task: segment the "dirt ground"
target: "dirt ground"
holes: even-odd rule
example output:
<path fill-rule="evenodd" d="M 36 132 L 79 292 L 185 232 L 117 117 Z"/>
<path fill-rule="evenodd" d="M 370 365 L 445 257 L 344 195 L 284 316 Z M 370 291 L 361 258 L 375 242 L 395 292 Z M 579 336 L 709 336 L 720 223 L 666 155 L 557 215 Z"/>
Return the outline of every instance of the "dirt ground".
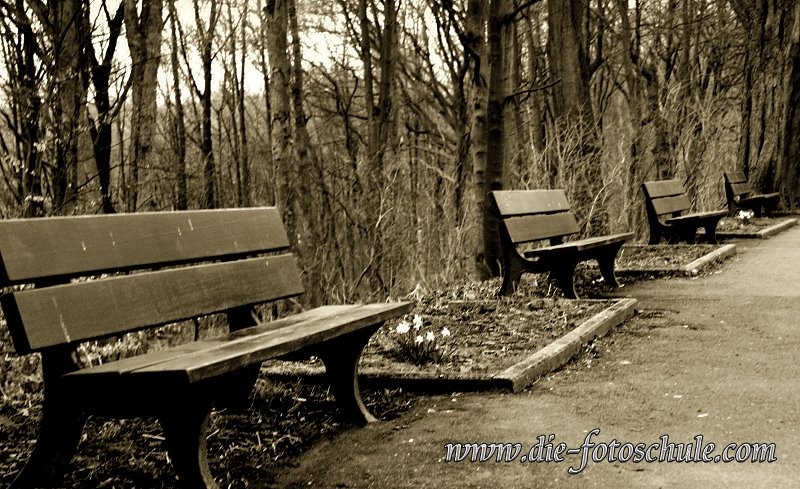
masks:
<path fill-rule="evenodd" d="M 739 241 L 739 256 L 727 261 L 718 272 L 698 278 L 651 281 L 626 286 L 622 294 L 640 299 L 640 314 L 610 335 L 597 350 L 538 382 L 522 395 L 492 394 L 421 397 L 410 412 L 391 422 L 378 423 L 321 441 L 296 461 L 296 467 L 281 474 L 273 487 L 465 487 L 589 488 L 594 487 L 667 488 L 797 487 L 800 478 L 798 420 L 800 364 L 796 359 L 800 346 L 797 317 L 800 312 L 800 230 L 794 229 L 766 241 Z M 592 428 L 601 429 L 594 441 L 656 443 L 663 434 L 673 443 L 690 443 L 697 434 L 717 445 L 713 454 L 719 454 L 727 443 L 775 443 L 777 461 L 770 463 L 650 463 L 590 462 L 580 475 L 568 475 L 567 467 L 579 465 L 580 456 L 571 456 L 561 463 L 444 462 L 446 443 L 520 442 L 526 451 L 539 435 L 555 434 L 554 442 L 577 448 Z"/>

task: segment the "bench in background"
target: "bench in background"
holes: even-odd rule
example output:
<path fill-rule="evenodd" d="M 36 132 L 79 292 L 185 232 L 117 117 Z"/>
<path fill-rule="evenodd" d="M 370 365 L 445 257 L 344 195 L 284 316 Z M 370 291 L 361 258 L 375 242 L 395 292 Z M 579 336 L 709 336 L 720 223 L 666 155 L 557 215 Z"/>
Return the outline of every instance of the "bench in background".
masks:
<path fill-rule="evenodd" d="M 289 243 L 277 209 L 258 208 L 11 220 L 0 221 L 0 286 L 26 285 L 2 296 L 2 307 L 18 354 L 41 353 L 44 383 L 44 397 L 39 436 L 31 456 L 11 487 L 58 486 L 77 447 L 87 414 L 117 417 L 156 416 L 164 429 L 167 450 L 182 487 L 216 488 L 206 458 L 206 430 L 211 410 L 218 403 L 230 405 L 247 398 L 255 382 L 262 360 L 288 355 L 315 355 L 322 359 L 342 415 L 358 424 L 375 420 L 362 403 L 357 378 L 357 364 L 365 344 L 384 321 L 411 311 L 408 303 L 325 306 L 259 325 L 254 305 L 296 296 L 304 292 L 296 259 L 286 251 Z M 72 354 L 80 343 L 216 313 L 226 314 L 230 329 L 229 334 L 87 368 L 79 368 Z"/>
<path fill-rule="evenodd" d="M 644 182 L 642 186 L 650 231 L 649 244 L 658 244 L 663 236 L 671 243 L 683 241 L 690 243 L 695 243 L 698 229 L 704 229 L 706 238 L 710 243 L 716 244 L 716 228 L 721 218 L 728 214 L 725 210 L 690 213 L 691 203 L 680 180 L 664 180 L 658 181 Z"/>
<path fill-rule="evenodd" d="M 756 217 L 761 217 L 762 213 L 762 208 L 766 215 L 771 217 L 778 204 L 780 195 L 779 193 L 756 194 L 754 193 L 745 176 L 742 172 L 733 172 L 731 173 L 724 173 L 724 180 L 726 197 L 730 216 L 733 217 L 738 210 L 752 210 Z"/>
<path fill-rule="evenodd" d="M 516 288 L 523 272 L 549 273 L 568 297 L 577 298 L 573 277 L 576 266 L 579 262 L 593 259 L 597 261 L 604 280 L 612 286 L 619 287 L 614 272 L 614 263 L 619 249 L 633 234 L 627 233 L 596 237 L 566 243 L 563 238 L 578 233 L 578 225 L 563 190 L 529 190 L 525 191 L 497 191 L 491 192 L 495 207 L 502 222 L 500 231 L 503 263 L 503 281 L 499 294 L 507 295 Z M 543 240 L 549 241 L 549 245 L 521 253 L 516 246 Z"/>

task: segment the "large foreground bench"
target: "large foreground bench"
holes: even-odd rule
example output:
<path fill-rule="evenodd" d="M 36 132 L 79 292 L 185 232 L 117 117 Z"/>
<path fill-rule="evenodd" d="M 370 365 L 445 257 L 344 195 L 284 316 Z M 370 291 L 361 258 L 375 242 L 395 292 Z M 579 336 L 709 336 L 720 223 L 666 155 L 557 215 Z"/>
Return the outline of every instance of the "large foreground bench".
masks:
<path fill-rule="evenodd" d="M 12 220 L 0 221 L 0 286 L 28 284 L 2 296 L 2 306 L 17 353 L 41 352 L 44 383 L 44 400 L 39 436 L 31 456 L 11 487 L 23 488 L 58 486 L 79 442 L 86 416 L 95 414 L 114 417 L 156 416 L 164 429 L 167 450 L 182 487 L 216 488 L 206 460 L 206 426 L 214 405 L 234 405 L 246 399 L 255 383 L 262 360 L 288 355 L 315 355 L 322 359 L 342 415 L 363 424 L 375 420 L 362 404 L 355 372 L 364 345 L 385 320 L 410 312 L 408 303 L 325 306 L 260 325 L 257 319 L 256 304 L 297 296 L 304 291 L 295 257 L 285 252 L 289 244 L 278 212 L 273 208 L 258 208 Z M 76 364 L 73 354 L 79 343 L 215 313 L 226 314 L 230 334 L 83 369 Z"/>
<path fill-rule="evenodd" d="M 549 273 L 568 297 L 577 298 L 573 277 L 576 266 L 580 262 L 593 259 L 597 261 L 604 280 L 612 286 L 619 287 L 614 272 L 615 259 L 620 248 L 633 234 L 627 233 L 596 237 L 564 243 L 564 237 L 578 233 L 578 225 L 563 190 L 530 190 L 526 191 L 495 191 L 491 193 L 497 213 L 502 222 L 500 231 L 503 265 L 503 281 L 499 294 L 507 295 L 516 288 L 523 272 Z M 516 246 L 547 239 L 550 245 L 520 253 Z"/>
<path fill-rule="evenodd" d="M 644 182 L 642 186 L 650 231 L 649 244 L 658 244 L 663 236 L 671 243 L 683 241 L 690 243 L 695 243 L 698 229 L 703 228 L 708 242 L 716 244 L 716 228 L 721 218 L 727 214 L 725 210 L 689 213 L 691 203 L 680 180 L 664 180 L 658 181 Z"/>
<path fill-rule="evenodd" d="M 776 193 L 758 194 L 754 193 L 745 176 L 742 172 L 724 173 L 724 180 L 726 196 L 729 211 L 729 215 L 733 217 L 739 209 L 752 210 L 756 217 L 761 217 L 762 213 L 762 208 L 767 216 L 772 216 L 774 210 L 778 204 L 780 193 Z"/>

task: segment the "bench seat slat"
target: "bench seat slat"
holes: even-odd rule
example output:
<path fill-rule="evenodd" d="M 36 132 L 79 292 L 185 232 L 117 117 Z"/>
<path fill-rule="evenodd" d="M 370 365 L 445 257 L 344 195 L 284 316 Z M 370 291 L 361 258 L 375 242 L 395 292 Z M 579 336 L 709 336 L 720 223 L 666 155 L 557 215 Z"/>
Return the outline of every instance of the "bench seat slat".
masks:
<path fill-rule="evenodd" d="M 739 199 L 739 203 L 755 202 L 774 199 L 778 199 L 780 195 L 777 191 L 773 193 L 762 194 L 750 195 Z"/>
<path fill-rule="evenodd" d="M 172 360 L 182 355 L 191 355 L 199 351 L 205 350 L 237 340 L 252 335 L 255 328 L 247 328 L 212 338 L 180 344 L 170 348 L 148 352 L 144 354 L 121 359 L 81 370 L 82 373 L 86 373 L 96 376 L 102 374 L 110 374 L 117 375 Z M 314 309 L 266 323 L 263 323 L 256 327 L 261 331 L 266 332 L 270 330 L 290 326 L 302 322 L 312 320 L 319 317 L 339 313 L 355 306 L 349 305 L 333 305 L 329 306 L 322 306 Z"/>
<path fill-rule="evenodd" d="M 132 363 L 114 362 L 103 366 L 80 370 L 64 377 L 71 382 L 81 381 L 92 382 L 92 377 L 113 375 L 123 382 L 127 379 L 133 382 L 151 381 L 161 383 L 165 382 L 194 383 L 301 349 L 357 330 L 371 324 L 376 324 L 410 312 L 414 306 L 410 302 L 330 307 L 317 309 L 306 312 L 299 322 L 289 318 L 282 324 L 269 323 L 241 330 L 225 340 L 214 340 L 198 342 L 204 347 L 187 355 L 181 350 L 166 350 L 162 355 L 175 354 L 171 359 L 161 358 L 155 362 L 144 361 L 141 365 L 134 367 Z"/>
<path fill-rule="evenodd" d="M 287 254 L 149 272 L 39 289 L 26 290 L 2 296 L 3 309 L 17 349 L 21 352 L 35 351 L 56 345 L 75 343 L 219 312 L 235 307 L 291 297 L 303 293 L 303 288 L 296 260 L 292 255 Z"/>
<path fill-rule="evenodd" d="M 278 211 L 274 208 L 251 208 L 247 209 L 232 209 L 43 218 L 0 221 L 0 286 L 39 280 L 96 274 L 108 271 L 118 271 L 223 257 L 231 255 L 238 256 L 286 249 L 289 243 Z"/>
<path fill-rule="evenodd" d="M 665 224 L 669 224 L 693 221 L 703 220 L 713 218 L 721 217 L 727 215 L 727 211 L 722 210 L 718 211 L 710 211 L 700 212 L 679 216 L 672 218 L 665 219 Z"/>
<path fill-rule="evenodd" d="M 526 257 L 531 257 L 542 256 L 554 253 L 561 253 L 570 250 L 578 252 L 609 245 L 615 243 L 622 243 L 634 237 L 634 233 L 621 233 L 612 235 L 588 238 L 580 240 L 568 242 L 562 244 L 545 247 L 524 252 Z"/>
<path fill-rule="evenodd" d="M 512 243 L 517 244 L 529 242 L 554 237 L 564 236 L 577 233 L 579 229 L 575 216 L 569 212 L 554 214 L 543 214 L 513 217 L 503 220 Z"/>

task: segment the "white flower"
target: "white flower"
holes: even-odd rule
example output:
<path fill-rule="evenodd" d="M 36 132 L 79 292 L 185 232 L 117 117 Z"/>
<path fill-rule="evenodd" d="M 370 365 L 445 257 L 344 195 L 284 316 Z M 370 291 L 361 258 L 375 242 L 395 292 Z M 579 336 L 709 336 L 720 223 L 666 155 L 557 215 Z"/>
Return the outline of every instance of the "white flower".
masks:
<path fill-rule="evenodd" d="M 397 333 L 404 334 L 408 333 L 410 330 L 410 324 L 406 321 L 402 321 L 397 325 L 396 329 Z"/>
<path fill-rule="evenodd" d="M 423 321 L 421 316 L 417 314 L 415 314 L 413 318 L 413 322 L 414 328 L 415 330 L 419 330 L 422 326 L 423 325 Z"/>
<path fill-rule="evenodd" d="M 435 336 L 432 331 L 428 331 L 425 339 L 429 342 L 433 341 L 435 340 Z"/>
<path fill-rule="evenodd" d="M 415 339 L 415 344 L 419 344 L 423 343 L 424 339 L 421 335 L 417 335 Z"/>
<path fill-rule="evenodd" d="M 441 335 L 444 337 L 449 337 L 451 334 L 450 330 L 446 327 L 444 327 L 441 331 Z"/>

